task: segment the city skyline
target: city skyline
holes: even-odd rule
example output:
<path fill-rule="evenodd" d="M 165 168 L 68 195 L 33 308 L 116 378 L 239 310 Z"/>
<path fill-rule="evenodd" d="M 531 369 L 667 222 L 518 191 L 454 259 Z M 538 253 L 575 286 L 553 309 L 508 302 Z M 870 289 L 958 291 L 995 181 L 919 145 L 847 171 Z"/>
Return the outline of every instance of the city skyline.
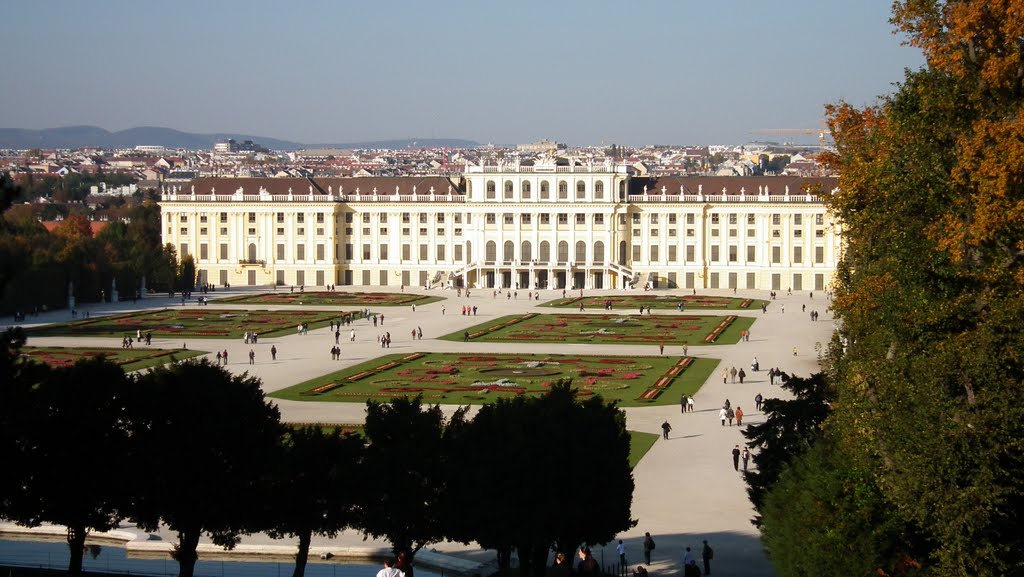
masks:
<path fill-rule="evenodd" d="M 606 2 L 519 3 L 507 9 L 460 2 L 432 4 L 307 2 L 299 5 L 182 2 L 171 13 L 153 4 L 118 1 L 95 5 L 58 1 L 43 15 L 37 3 L 17 0 L 8 5 L 10 20 L 20 24 L 0 40 L 12 80 L 0 96 L 0 127 L 37 129 L 92 124 L 113 131 L 139 126 L 160 126 L 198 133 L 230 132 L 309 143 L 421 138 L 461 138 L 485 143 L 514 144 L 548 138 L 573 145 L 738 143 L 761 137 L 749 131 L 767 128 L 819 128 L 825 104 L 843 100 L 860 107 L 893 90 L 906 68 L 923 64 L 919 50 L 901 45 L 888 22 L 889 2 L 840 3 L 793 0 L 778 4 L 649 2 L 625 4 Z M 784 139 L 810 143 L 817 137 L 796 135 Z"/>

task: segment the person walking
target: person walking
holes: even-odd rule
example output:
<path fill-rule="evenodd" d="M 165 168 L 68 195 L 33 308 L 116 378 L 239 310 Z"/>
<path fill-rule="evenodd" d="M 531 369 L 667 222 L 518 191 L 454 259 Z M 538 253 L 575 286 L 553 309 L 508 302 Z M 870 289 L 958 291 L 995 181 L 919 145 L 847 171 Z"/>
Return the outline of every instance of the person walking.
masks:
<path fill-rule="evenodd" d="M 730 407 L 731 408 L 726 409 L 726 415 L 729 422 L 729 427 L 733 426 L 733 420 L 735 416 L 735 414 L 734 410 Z"/>
<path fill-rule="evenodd" d="M 694 399 L 692 396 L 688 396 L 687 399 L 687 412 L 693 413 L 694 409 L 694 405 L 695 405 Z"/>
<path fill-rule="evenodd" d="M 742 419 L 744 414 L 741 407 L 737 406 L 735 413 L 736 423 L 737 427 L 742 425 Z"/>
<path fill-rule="evenodd" d="M 688 401 L 688 397 L 685 393 L 681 395 L 680 400 L 681 412 L 685 414 L 687 411 Z"/>
<path fill-rule="evenodd" d="M 746 374 L 743 368 L 741 367 L 738 371 L 737 377 L 738 375 L 740 383 L 741 384 L 743 384 Z"/>
<path fill-rule="evenodd" d="M 727 409 L 723 407 L 720 411 L 720 416 L 721 424 L 724 428 L 727 418 Z"/>
<path fill-rule="evenodd" d="M 663 438 L 667 440 L 668 438 L 669 432 L 673 429 L 667 420 L 666 421 L 665 420 L 661 426 L 661 427 L 663 431 Z"/>
<path fill-rule="evenodd" d="M 738 372 L 735 366 L 734 366 L 730 369 L 729 373 L 731 377 L 733 385 L 734 383 L 735 385 Z"/>
<path fill-rule="evenodd" d="M 732 457 L 735 471 L 739 471 L 739 462 L 741 454 L 741 449 L 740 451 L 739 445 L 735 445 L 734 449 L 732 451 Z"/>
<path fill-rule="evenodd" d="M 250 349 L 249 354 L 249 364 L 251 365 L 255 365 L 254 361 L 255 355 L 254 350 Z"/>
<path fill-rule="evenodd" d="M 710 563 L 714 556 L 714 552 L 712 548 L 708 544 L 707 540 L 703 540 L 702 558 L 704 566 L 704 576 L 711 575 L 711 565 Z"/>
<path fill-rule="evenodd" d="M 350 332 L 350 341 L 353 342 L 355 341 L 355 333 L 354 329 L 351 329 Z"/>
<path fill-rule="evenodd" d="M 755 406 L 756 410 L 760 412 L 762 407 L 763 397 L 761 393 L 757 393 L 754 399 L 755 401 Z"/>
<path fill-rule="evenodd" d="M 221 364 L 222 356 L 220 351 L 218 350 L 216 353 L 216 357 L 217 365 L 220 366 Z"/>
<path fill-rule="evenodd" d="M 276 362 L 276 354 L 277 352 L 276 345 L 272 345 L 272 346 L 270 350 L 272 356 L 272 360 Z"/>
<path fill-rule="evenodd" d="M 749 459 L 750 459 L 750 453 L 748 448 L 744 447 L 741 455 L 743 466 L 743 471 L 747 471 Z"/>
<path fill-rule="evenodd" d="M 626 568 L 627 564 L 625 552 L 625 547 L 622 540 L 620 538 L 616 547 L 616 550 L 619 555 L 620 563 L 621 567 Z"/>
<path fill-rule="evenodd" d="M 649 532 L 645 532 L 645 536 L 642 543 L 642 547 L 646 566 L 651 564 L 651 553 L 655 548 L 655 543 Z"/>
<path fill-rule="evenodd" d="M 664 344 L 659 344 L 659 354 L 662 355 L 664 354 Z"/>
<path fill-rule="evenodd" d="M 723 369 L 722 373 L 723 383 L 723 384 L 727 384 L 728 383 L 728 379 L 729 373 L 727 369 Z"/>
<path fill-rule="evenodd" d="M 228 351 L 225 349 L 222 354 L 224 365 L 227 366 L 228 362 Z"/>

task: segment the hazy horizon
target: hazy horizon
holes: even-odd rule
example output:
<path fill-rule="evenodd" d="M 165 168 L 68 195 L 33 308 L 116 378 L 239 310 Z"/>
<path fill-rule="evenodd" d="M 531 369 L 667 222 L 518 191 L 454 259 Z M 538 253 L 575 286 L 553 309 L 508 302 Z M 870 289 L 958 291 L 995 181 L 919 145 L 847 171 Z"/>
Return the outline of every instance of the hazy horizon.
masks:
<path fill-rule="evenodd" d="M 0 41 L 8 60 L 7 85 L 0 95 L 0 127 L 34 129 L 92 125 L 114 132 L 147 125 L 203 134 L 234 133 L 312 144 L 423 138 L 453 138 L 500 144 L 530 143 L 545 138 L 573 145 L 715 144 L 771 139 L 810 142 L 817 137 L 754 135 L 753 128 L 819 128 L 825 104 L 842 100 L 861 106 L 874 102 L 903 78 L 903 69 L 923 64 L 919 50 L 902 46 L 888 22 L 891 3 L 793 0 L 771 5 L 728 1 L 715 3 L 571 1 L 490 6 L 459 0 L 442 4 L 382 2 L 357 5 L 319 0 L 295 4 L 230 1 L 208 3 L 192 0 L 166 5 L 120 0 L 94 4 L 63 0 L 47 3 L 13 0 L 7 4 L 8 22 L 17 22 Z"/>

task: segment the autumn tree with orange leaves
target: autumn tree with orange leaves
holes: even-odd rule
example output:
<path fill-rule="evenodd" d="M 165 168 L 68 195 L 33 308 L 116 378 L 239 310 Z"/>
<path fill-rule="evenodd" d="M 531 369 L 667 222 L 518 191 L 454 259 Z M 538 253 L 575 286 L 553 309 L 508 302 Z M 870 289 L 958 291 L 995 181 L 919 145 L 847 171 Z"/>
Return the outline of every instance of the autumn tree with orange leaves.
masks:
<path fill-rule="evenodd" d="M 909 72 L 896 92 L 872 107 L 858 108 L 842 103 L 827 107 L 836 150 L 829 160 L 841 174 L 839 191 L 831 199 L 831 208 L 843 225 L 846 251 L 836 279 L 834 309 L 841 322 L 842 351 L 830 372 L 838 398 L 823 430 L 842 462 L 868 472 L 861 485 L 880 494 L 882 503 L 857 503 L 858 507 L 882 507 L 896 514 L 905 528 L 903 542 L 890 549 L 893 559 L 878 559 L 875 574 L 902 574 L 1002 576 L 1024 574 L 1024 27 L 1024 0 L 895 1 L 892 24 L 927 57 L 924 69 Z M 813 531 L 849 532 L 838 524 L 852 517 L 837 510 Z M 822 494 L 813 474 L 791 475 L 786 491 L 802 481 L 809 493 Z M 805 567 L 784 574 L 828 574 L 827 568 Z M 837 508 L 850 501 L 821 497 L 818 506 Z M 765 533 L 772 531 L 773 517 L 764 513 Z M 774 517 L 801 512 L 779 508 Z"/>

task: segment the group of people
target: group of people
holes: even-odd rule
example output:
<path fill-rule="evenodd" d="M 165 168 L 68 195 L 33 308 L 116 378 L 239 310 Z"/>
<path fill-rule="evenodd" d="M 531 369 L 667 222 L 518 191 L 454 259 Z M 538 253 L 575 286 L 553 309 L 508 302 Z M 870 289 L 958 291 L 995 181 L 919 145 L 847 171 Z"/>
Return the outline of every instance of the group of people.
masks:
<path fill-rule="evenodd" d="M 478 307 L 474 305 L 474 306 L 465 305 L 461 307 L 461 315 L 466 316 L 476 316 L 477 314 Z"/>
<path fill-rule="evenodd" d="M 723 369 L 722 374 L 723 384 L 727 384 L 731 376 L 732 383 L 736 383 L 738 377 L 740 384 L 743 384 L 746 374 L 742 367 L 738 369 L 734 366 L 729 369 Z"/>
<path fill-rule="evenodd" d="M 693 552 L 690 547 L 685 547 L 682 557 L 683 567 L 683 577 L 698 577 L 711 575 L 711 562 L 714 558 L 714 551 L 706 540 L 702 541 L 701 558 L 703 562 L 703 573 L 698 565 Z M 645 565 L 650 565 L 652 553 L 656 545 L 649 532 L 646 532 L 642 542 L 642 547 Z M 615 550 L 619 553 L 620 561 L 623 567 L 627 567 L 627 562 L 624 543 L 620 539 Z M 633 571 L 633 577 L 648 577 L 648 571 L 644 565 L 637 565 Z"/>

